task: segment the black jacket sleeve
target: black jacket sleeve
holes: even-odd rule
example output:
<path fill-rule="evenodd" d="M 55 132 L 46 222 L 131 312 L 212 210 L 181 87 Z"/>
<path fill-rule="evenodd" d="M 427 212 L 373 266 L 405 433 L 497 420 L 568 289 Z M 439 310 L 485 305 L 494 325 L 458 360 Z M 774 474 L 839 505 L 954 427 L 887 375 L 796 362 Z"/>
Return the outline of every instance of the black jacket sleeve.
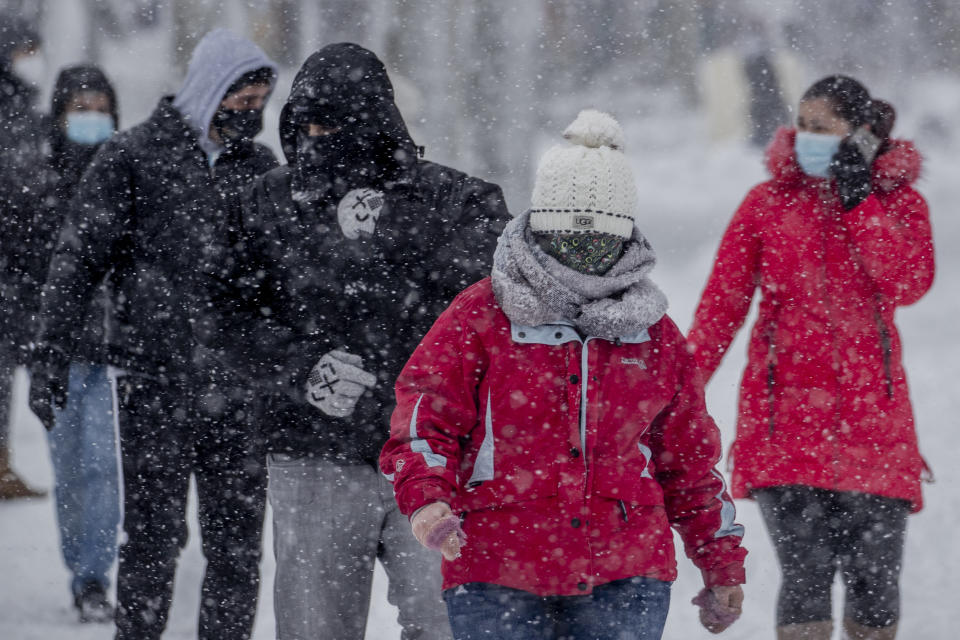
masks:
<path fill-rule="evenodd" d="M 452 194 L 450 206 L 451 216 L 458 218 L 452 221 L 451 234 L 446 243 L 451 253 L 450 261 L 454 268 L 450 284 L 455 287 L 454 296 L 464 288 L 489 275 L 494 251 L 497 241 L 510 218 L 500 186 L 475 178 L 466 176 L 458 181 Z M 452 282 L 455 277 L 459 277 L 460 283 Z"/>
<path fill-rule="evenodd" d="M 435 317 L 466 287 L 489 275 L 496 243 L 510 217 L 499 186 L 439 165 L 424 163 L 425 181 L 439 186 L 432 207 L 432 220 L 426 227 L 422 239 L 430 245 L 423 248 L 423 253 L 431 256 L 432 299 L 441 301 L 442 306 L 435 311 Z"/>
<path fill-rule="evenodd" d="M 310 370 L 323 354 L 334 348 L 329 336 L 312 335 L 286 319 L 294 304 L 284 286 L 281 268 L 272 248 L 282 241 L 270 227 L 274 207 L 268 184 L 270 174 L 255 181 L 242 200 L 241 209 L 233 212 L 236 228 L 234 233 L 218 235 L 220 239 L 208 246 L 201 280 L 202 302 L 194 327 L 195 336 L 201 344 L 213 350 L 223 364 L 258 388 L 265 388 L 268 392 L 285 394 L 298 403 L 305 402 L 304 386 Z"/>

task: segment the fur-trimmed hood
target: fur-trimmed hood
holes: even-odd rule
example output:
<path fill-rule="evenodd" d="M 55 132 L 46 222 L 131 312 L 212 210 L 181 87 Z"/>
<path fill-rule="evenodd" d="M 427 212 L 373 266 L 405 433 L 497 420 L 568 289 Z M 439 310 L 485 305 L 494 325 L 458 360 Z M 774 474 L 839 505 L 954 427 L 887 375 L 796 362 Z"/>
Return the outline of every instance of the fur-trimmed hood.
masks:
<path fill-rule="evenodd" d="M 923 157 L 911 141 L 900 139 L 891 139 L 884 152 L 875 159 L 872 167 L 874 188 L 883 192 L 890 192 L 901 186 L 914 183 L 920 176 L 922 171 Z M 766 166 L 774 181 L 782 184 L 809 182 L 818 182 L 820 178 L 811 178 L 804 173 L 797 162 L 794 146 L 796 137 L 796 128 L 781 127 L 776 133 L 766 152 Z"/>

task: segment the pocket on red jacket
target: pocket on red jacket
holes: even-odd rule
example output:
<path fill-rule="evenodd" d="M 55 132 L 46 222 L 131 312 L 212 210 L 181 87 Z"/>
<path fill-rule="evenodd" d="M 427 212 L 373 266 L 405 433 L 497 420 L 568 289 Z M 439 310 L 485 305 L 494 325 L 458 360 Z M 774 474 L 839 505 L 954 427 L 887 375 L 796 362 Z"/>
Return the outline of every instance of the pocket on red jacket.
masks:
<path fill-rule="evenodd" d="M 605 498 L 623 501 L 625 505 L 632 505 L 636 506 L 645 505 L 664 506 L 664 501 L 663 489 L 655 479 L 642 477 L 634 478 L 622 477 L 618 478 L 608 474 L 602 474 L 598 471 L 594 481 L 594 494 Z"/>
<path fill-rule="evenodd" d="M 500 507 L 528 501 L 552 498 L 558 495 L 558 474 L 556 468 L 551 465 L 540 467 L 525 468 L 515 467 L 508 469 L 495 469 L 494 478 L 476 485 L 463 488 L 458 492 L 456 508 L 460 511 L 467 512 Z"/>
<path fill-rule="evenodd" d="M 648 478 L 632 479 L 622 478 L 618 480 L 610 476 L 596 476 L 594 482 L 591 521 L 608 531 L 618 531 L 624 529 L 658 530 L 664 527 L 669 528 L 664 511 L 664 500 L 662 488 L 655 480 Z"/>

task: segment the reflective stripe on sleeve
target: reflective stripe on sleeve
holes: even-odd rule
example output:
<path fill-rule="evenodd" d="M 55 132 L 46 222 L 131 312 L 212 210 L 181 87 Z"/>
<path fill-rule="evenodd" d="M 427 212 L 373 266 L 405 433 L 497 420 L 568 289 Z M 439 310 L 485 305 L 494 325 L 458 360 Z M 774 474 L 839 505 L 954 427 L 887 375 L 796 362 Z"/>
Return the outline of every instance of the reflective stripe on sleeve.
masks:
<path fill-rule="evenodd" d="M 432 449 L 427 441 L 418 437 L 416 423 L 420 405 L 425 394 L 421 394 L 416 403 L 411 418 L 409 427 L 411 442 L 411 450 L 422 455 L 428 467 L 435 467 L 433 466 L 445 467 L 447 461 L 446 457 L 435 453 Z"/>

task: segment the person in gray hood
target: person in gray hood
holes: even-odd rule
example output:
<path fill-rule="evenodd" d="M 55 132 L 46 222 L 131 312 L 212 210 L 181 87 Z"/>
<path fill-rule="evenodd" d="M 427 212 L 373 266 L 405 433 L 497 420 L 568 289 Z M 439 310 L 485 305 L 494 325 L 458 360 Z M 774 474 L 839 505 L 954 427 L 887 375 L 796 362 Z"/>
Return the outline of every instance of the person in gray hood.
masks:
<path fill-rule="evenodd" d="M 191 474 L 196 478 L 203 551 L 207 561 L 200 606 L 199 639 L 248 639 L 256 610 L 265 492 L 263 449 L 252 432 L 250 395 L 243 384 L 217 368 L 192 338 L 191 325 L 197 310 L 196 287 L 207 245 L 231 235 L 234 225 L 227 216 L 245 187 L 258 175 L 277 166 L 270 150 L 252 141 L 262 126 L 262 109 L 273 88 L 275 65 L 253 42 L 227 31 L 218 29 L 206 35 L 195 48 L 184 84 L 176 96 L 163 98 L 149 120 L 104 142 L 79 183 L 52 258 L 41 310 L 42 323 L 33 370 L 31 407 L 46 425 L 52 423 L 55 408 L 66 405 L 68 360 L 81 336 L 77 321 L 105 278 L 110 282 L 111 306 L 104 360 L 124 371 L 115 384 L 123 476 L 123 525 L 125 538 L 119 550 L 116 622 L 118 640 L 153 640 L 161 636 L 167 620 L 178 554 L 186 539 L 186 504 Z"/>

